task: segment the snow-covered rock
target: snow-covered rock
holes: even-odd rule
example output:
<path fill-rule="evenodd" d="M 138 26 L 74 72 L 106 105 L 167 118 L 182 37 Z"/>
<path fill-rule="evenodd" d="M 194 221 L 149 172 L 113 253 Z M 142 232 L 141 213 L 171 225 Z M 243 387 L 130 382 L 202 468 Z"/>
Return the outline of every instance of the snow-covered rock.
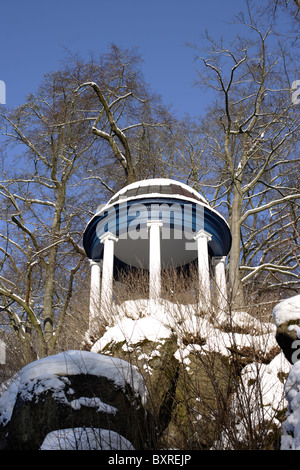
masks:
<path fill-rule="evenodd" d="M 295 353 L 295 349 L 299 349 L 300 327 L 300 295 L 298 295 L 279 302 L 273 309 L 273 315 L 275 323 L 277 327 L 276 334 L 276 340 L 283 351 L 286 357 L 292 365 L 299 358 Z"/>
<path fill-rule="evenodd" d="M 122 449 L 128 440 L 131 447 L 138 449 L 147 446 L 149 426 L 148 415 L 143 406 L 147 395 L 144 379 L 134 366 L 124 360 L 87 351 L 67 351 L 56 355 L 49 356 L 31 363 L 24 367 L 0 399 L 0 448 L 34 450 L 39 449 L 47 435 L 55 430 L 90 428 L 94 430 L 93 446 L 96 445 L 95 435 L 108 447 L 107 437 L 110 431 L 114 433 L 112 441 L 112 450 L 119 449 L 116 437 L 117 435 Z M 44 445 L 48 448 L 58 438 L 58 434 L 51 435 L 51 444 L 48 439 Z M 70 437 L 69 431 L 66 435 L 63 446 L 67 446 L 66 439 Z M 84 434 L 85 441 L 93 434 L 91 429 L 88 436 Z M 136 432 L 137 421 L 139 432 Z"/>
<path fill-rule="evenodd" d="M 282 324 L 289 322 L 292 320 L 296 320 L 300 321 L 300 295 L 296 295 L 296 296 L 283 300 L 276 305 L 273 310 L 273 315 L 275 323 L 277 327 Z"/>
<path fill-rule="evenodd" d="M 215 392 L 211 382 L 215 374 L 222 383 L 218 384 L 219 390 L 226 386 L 228 379 L 226 373 L 233 356 L 242 366 L 248 364 L 241 372 L 241 389 L 239 395 L 239 405 L 243 406 L 241 399 L 242 394 L 249 393 L 244 399 L 244 409 L 248 406 L 252 397 L 251 407 L 255 424 L 259 418 L 269 422 L 274 421 L 274 426 L 281 426 L 274 416 L 285 408 L 283 383 L 281 379 L 288 371 L 290 366 L 278 346 L 275 335 L 277 326 L 273 323 L 264 322 L 245 312 L 209 312 L 205 315 L 199 315 L 196 305 L 184 305 L 163 300 L 153 305 L 145 299 L 129 301 L 115 307 L 115 322 L 92 347 L 93 352 L 117 355 L 126 359 L 127 355 L 137 364 L 149 381 L 152 395 L 161 393 L 161 399 L 174 382 L 176 375 L 176 368 L 181 365 L 180 370 L 184 370 L 184 383 L 194 379 L 194 383 L 199 384 L 201 389 L 207 396 L 211 396 L 210 406 Z M 200 410 L 198 404 L 204 401 L 197 395 L 197 387 L 190 386 L 196 395 L 188 398 L 195 400 L 195 420 L 201 421 L 200 416 L 207 411 Z M 240 427 L 241 440 L 246 440 L 247 429 Z M 256 399 L 260 391 L 259 380 L 261 380 L 262 387 L 261 402 Z M 207 360 L 211 365 L 208 375 L 204 365 Z M 182 408 L 178 413 L 185 417 L 186 410 Z M 178 391 L 180 395 L 187 392 L 183 390 Z M 240 410 L 242 414 L 248 411 Z M 236 407 L 237 401 L 233 402 Z"/>
<path fill-rule="evenodd" d="M 53 355 L 42 358 L 27 365 L 21 370 L 19 382 L 19 388 L 22 389 L 27 383 L 40 377 L 46 373 L 54 376 L 66 376 L 84 374 L 105 377 L 109 380 L 113 381 L 116 385 L 125 388 L 128 383 L 136 393 L 140 395 L 141 399 L 145 402 L 146 396 L 146 391 L 144 381 L 137 369 L 127 362 L 120 359 L 94 353 L 88 351 L 72 350 Z"/>
<path fill-rule="evenodd" d="M 300 294 L 282 301 L 275 306 L 273 310 L 273 315 L 277 328 L 276 338 L 289 361 L 292 365 L 285 384 L 285 396 L 288 404 L 288 408 L 285 420 L 282 425 L 281 450 L 300 450 L 300 360 L 300 305 Z"/>
<path fill-rule="evenodd" d="M 288 408 L 286 420 L 283 423 L 282 427 L 281 450 L 300 450 L 300 360 L 292 366 L 287 380 L 285 386 L 285 391 L 286 397 L 288 404 Z"/>

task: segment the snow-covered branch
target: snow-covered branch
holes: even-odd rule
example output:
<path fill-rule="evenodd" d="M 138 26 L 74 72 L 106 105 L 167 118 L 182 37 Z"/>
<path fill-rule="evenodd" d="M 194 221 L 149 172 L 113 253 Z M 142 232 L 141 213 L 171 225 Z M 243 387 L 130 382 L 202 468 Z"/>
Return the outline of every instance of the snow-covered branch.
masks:
<path fill-rule="evenodd" d="M 281 199 L 276 199 L 267 203 L 262 205 L 262 206 L 251 209 L 250 209 L 243 214 L 240 219 L 241 223 L 244 223 L 247 218 L 251 215 L 264 211 L 272 207 L 283 203 L 287 201 L 294 200 L 296 200 L 300 198 L 300 193 L 296 193 L 280 198 Z"/>
<path fill-rule="evenodd" d="M 298 274 L 293 272 L 295 268 L 295 266 L 291 266 L 291 267 L 283 265 L 283 266 L 278 265 L 270 263 L 266 263 L 255 267 L 245 266 L 240 266 L 241 271 L 246 270 L 251 271 L 250 273 L 242 278 L 242 282 L 244 283 L 262 271 L 268 271 L 280 273 L 285 275 L 287 274 L 292 277 L 299 279 L 299 275 Z"/>

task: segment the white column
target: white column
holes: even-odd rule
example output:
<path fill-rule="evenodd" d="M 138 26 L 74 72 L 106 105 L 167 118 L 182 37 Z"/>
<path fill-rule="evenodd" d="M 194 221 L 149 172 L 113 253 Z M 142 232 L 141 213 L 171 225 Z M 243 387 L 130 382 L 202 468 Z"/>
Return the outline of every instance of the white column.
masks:
<path fill-rule="evenodd" d="M 203 230 L 200 230 L 194 238 L 197 242 L 198 258 L 198 265 L 199 287 L 199 303 L 201 307 L 205 308 L 209 308 L 211 300 L 210 283 L 209 259 L 208 252 L 208 242 L 212 239 L 211 235 Z"/>
<path fill-rule="evenodd" d="M 227 296 L 226 273 L 225 269 L 226 261 L 226 256 L 219 257 L 213 257 L 212 259 L 215 271 L 215 286 L 217 291 L 217 295 L 218 309 L 221 311 L 225 311 L 227 308 Z"/>
<path fill-rule="evenodd" d="M 100 306 L 101 316 L 105 318 L 109 318 L 109 311 L 112 304 L 113 286 L 113 272 L 114 250 L 114 243 L 118 241 L 118 238 L 108 231 L 100 240 L 104 245 L 102 278 L 101 295 Z"/>
<path fill-rule="evenodd" d="M 90 293 L 89 316 L 89 329 L 93 331 L 96 320 L 99 315 L 100 303 L 100 295 L 101 273 L 101 267 L 100 263 L 92 260 L 90 260 L 91 273 L 90 278 Z"/>
<path fill-rule="evenodd" d="M 163 224 L 161 220 L 151 220 L 146 224 L 149 229 L 149 295 L 150 301 L 156 301 L 160 299 L 161 293 L 161 258 L 160 229 Z"/>
<path fill-rule="evenodd" d="M 6 364 L 6 345 L 1 339 L 0 342 L 0 364 Z"/>

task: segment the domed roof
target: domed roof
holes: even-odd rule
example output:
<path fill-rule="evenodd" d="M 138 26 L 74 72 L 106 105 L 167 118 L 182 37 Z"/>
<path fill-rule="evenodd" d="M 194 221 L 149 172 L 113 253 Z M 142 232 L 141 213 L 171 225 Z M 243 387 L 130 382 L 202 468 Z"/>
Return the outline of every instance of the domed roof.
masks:
<path fill-rule="evenodd" d="M 106 232 L 110 232 L 116 236 L 118 240 L 115 247 L 115 263 L 139 267 L 147 268 L 149 261 L 148 257 L 149 253 L 148 231 L 147 224 L 149 220 L 159 219 L 163 221 L 163 226 L 161 230 L 161 246 L 162 266 L 167 266 L 171 263 L 175 266 L 183 266 L 192 262 L 198 256 L 195 241 L 190 247 L 190 240 L 194 240 L 194 235 L 202 229 L 211 235 L 211 239 L 208 244 L 209 256 L 224 256 L 228 254 L 231 244 L 231 236 L 229 227 L 225 219 L 196 191 L 185 184 L 175 180 L 160 178 L 135 182 L 125 187 L 118 192 L 104 205 L 99 206 L 98 210 L 89 222 L 84 232 L 83 243 L 87 255 L 90 259 L 99 260 L 103 258 L 103 244 L 101 240 Z"/>
<path fill-rule="evenodd" d="M 189 198 L 196 199 L 204 204 L 208 204 L 207 203 L 204 198 L 201 197 L 198 192 L 191 188 L 185 184 L 172 179 L 160 178 L 152 179 L 138 181 L 126 186 L 118 192 L 108 201 L 107 205 L 113 204 L 121 200 L 124 201 L 125 199 L 134 198 L 147 195 L 153 194 L 157 194 L 167 196 L 173 196 L 178 195 Z"/>

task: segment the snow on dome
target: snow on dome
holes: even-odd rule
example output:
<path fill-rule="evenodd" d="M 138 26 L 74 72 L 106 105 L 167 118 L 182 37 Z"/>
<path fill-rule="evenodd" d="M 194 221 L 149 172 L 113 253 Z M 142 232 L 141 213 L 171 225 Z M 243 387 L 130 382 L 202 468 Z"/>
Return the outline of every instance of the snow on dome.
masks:
<path fill-rule="evenodd" d="M 185 184 L 175 180 L 163 178 L 155 178 L 153 179 L 143 180 L 132 183 L 126 186 L 116 193 L 109 201 L 107 205 L 113 204 L 119 200 L 128 199 L 134 197 L 139 197 L 152 194 L 157 194 L 167 196 L 173 196 L 180 195 L 181 197 L 185 197 L 195 199 L 207 205 L 207 202 L 197 191 Z"/>
<path fill-rule="evenodd" d="M 278 326 L 291 320 L 300 320 L 300 295 L 299 295 L 283 300 L 276 305 L 273 310 L 273 316 L 276 326 Z"/>

